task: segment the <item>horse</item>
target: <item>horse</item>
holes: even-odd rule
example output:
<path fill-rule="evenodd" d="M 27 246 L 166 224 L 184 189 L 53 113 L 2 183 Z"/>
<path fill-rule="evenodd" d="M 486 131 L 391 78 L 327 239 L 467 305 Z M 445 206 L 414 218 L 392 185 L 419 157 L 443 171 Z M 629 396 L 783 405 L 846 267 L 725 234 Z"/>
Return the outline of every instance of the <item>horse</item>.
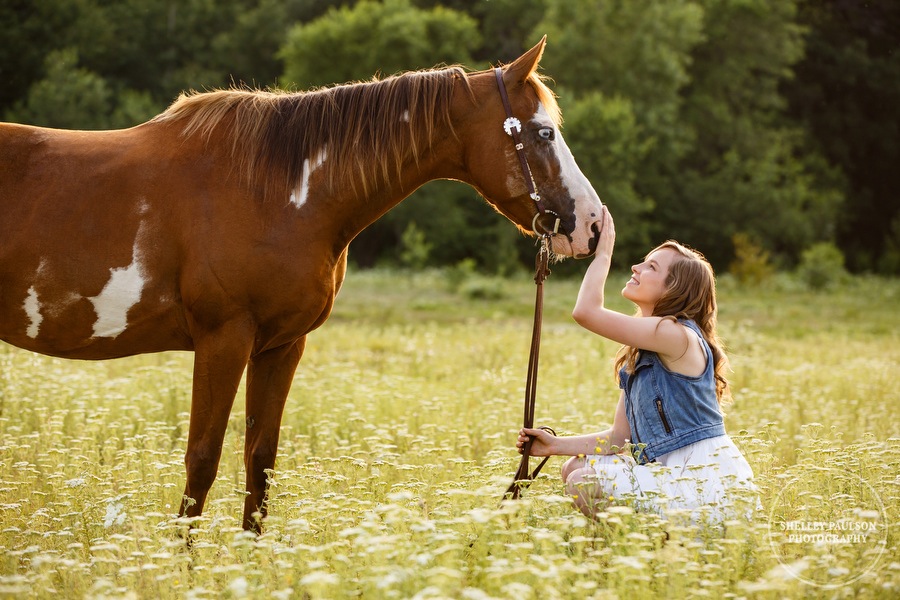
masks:
<path fill-rule="evenodd" d="M 217 472 L 225 431 L 239 384 L 246 369 L 245 498 L 242 527 L 259 532 L 267 512 L 266 471 L 274 468 L 283 409 L 309 333 L 325 323 L 346 274 L 348 246 L 358 233 L 429 180 L 446 179 L 464 181 L 526 234 L 551 234 L 550 247 L 556 255 L 582 257 L 595 252 L 603 205 L 562 139 L 557 99 L 537 70 L 547 37 L 508 65 L 475 72 L 459 66 L 434 68 L 302 92 L 240 88 L 182 93 L 163 113 L 133 128 L 107 131 L 61 130 L 0 122 L 0 340 L 30 351 L 68 359 L 98 360 L 165 351 L 194 352 L 189 430 L 185 455 L 186 480 L 179 516 L 199 517 Z"/>

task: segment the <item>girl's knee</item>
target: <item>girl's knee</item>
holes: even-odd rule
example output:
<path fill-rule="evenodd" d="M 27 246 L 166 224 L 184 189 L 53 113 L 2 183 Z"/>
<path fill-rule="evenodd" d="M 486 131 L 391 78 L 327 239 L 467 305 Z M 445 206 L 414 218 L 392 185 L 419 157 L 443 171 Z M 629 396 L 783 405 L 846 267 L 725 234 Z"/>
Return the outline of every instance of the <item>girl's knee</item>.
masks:
<path fill-rule="evenodd" d="M 598 480 L 597 474 L 592 467 L 583 467 L 569 473 L 565 481 L 566 485 L 566 492 L 572 499 L 576 507 L 586 515 L 593 517 L 595 514 L 601 500 L 604 496 L 602 488 Z"/>
<path fill-rule="evenodd" d="M 585 467 L 584 458 L 572 457 L 564 463 L 561 469 L 561 477 L 563 482 L 567 483 L 568 479 L 572 473 Z"/>
<path fill-rule="evenodd" d="M 567 493 L 572 496 L 580 496 L 593 495 L 600 487 L 597 474 L 592 467 L 583 467 L 572 470 L 565 479 L 566 489 Z"/>

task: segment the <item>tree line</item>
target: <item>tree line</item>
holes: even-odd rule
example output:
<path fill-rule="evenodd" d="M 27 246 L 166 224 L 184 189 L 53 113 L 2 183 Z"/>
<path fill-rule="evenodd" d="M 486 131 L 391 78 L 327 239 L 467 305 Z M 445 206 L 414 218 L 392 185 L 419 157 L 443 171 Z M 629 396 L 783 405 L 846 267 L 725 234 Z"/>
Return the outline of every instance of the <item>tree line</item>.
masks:
<path fill-rule="evenodd" d="M 856 272 L 900 273 L 900 2 L 881 0 L 263 0 L 0 0 L 0 116 L 2 120 L 56 127 L 92 129 L 129 127 L 160 113 L 180 92 L 240 85 L 301 90 L 443 64 L 462 64 L 475 70 L 511 60 L 548 34 L 542 70 L 553 78 L 565 121 L 562 131 L 579 164 L 616 217 L 619 259 L 633 261 L 658 242 L 672 237 L 702 250 L 720 271 L 751 259 L 775 268 L 793 268 L 810 249 L 827 247 Z M 530 263 L 534 247 L 461 184 L 433 181 L 360 235 L 351 245 L 351 260 L 359 264 L 454 265 L 466 260 L 493 272 L 508 272 Z"/>

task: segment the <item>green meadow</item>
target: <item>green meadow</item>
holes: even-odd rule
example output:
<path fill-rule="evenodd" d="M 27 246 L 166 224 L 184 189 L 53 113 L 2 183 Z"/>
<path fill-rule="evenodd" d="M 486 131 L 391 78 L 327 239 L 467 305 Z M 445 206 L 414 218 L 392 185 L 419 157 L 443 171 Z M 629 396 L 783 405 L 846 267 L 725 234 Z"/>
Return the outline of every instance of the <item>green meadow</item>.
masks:
<path fill-rule="evenodd" d="M 628 502 L 607 506 L 596 524 L 574 511 L 557 475 L 563 459 L 554 458 L 520 501 L 499 502 L 519 461 L 513 444 L 520 422 L 535 287 L 527 273 L 506 280 L 438 270 L 414 274 L 351 271 L 329 322 L 311 335 L 283 419 L 278 463 L 271 477 L 269 517 L 259 538 L 242 532 L 244 412 L 241 389 L 228 428 L 219 474 L 202 517 L 186 521 L 175 516 L 183 486 L 192 356 L 181 352 L 103 362 L 64 361 L 0 345 L 0 597 L 33 598 L 672 598 L 898 598 L 900 587 L 900 280 L 855 277 L 826 292 L 811 292 L 787 276 L 776 276 L 761 288 L 747 289 L 726 278 L 720 284 L 720 331 L 730 351 L 735 402 L 727 408 L 726 426 L 755 470 L 761 506 L 752 517 L 701 526 L 676 513 L 661 515 L 635 512 Z M 618 394 L 611 367 L 616 346 L 580 329 L 569 317 L 579 281 L 550 276 L 545 285 L 546 304 L 536 420 L 565 435 L 603 428 L 611 422 Z"/>

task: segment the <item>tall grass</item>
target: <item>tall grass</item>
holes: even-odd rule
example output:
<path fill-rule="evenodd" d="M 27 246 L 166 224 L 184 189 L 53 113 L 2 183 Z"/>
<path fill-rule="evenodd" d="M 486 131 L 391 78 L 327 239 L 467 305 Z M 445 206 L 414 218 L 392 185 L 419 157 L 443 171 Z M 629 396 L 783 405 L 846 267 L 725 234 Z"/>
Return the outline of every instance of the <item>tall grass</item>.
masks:
<path fill-rule="evenodd" d="M 519 502 L 498 502 L 518 462 L 512 443 L 520 422 L 534 286 L 526 275 L 516 280 L 474 279 L 452 282 L 441 274 L 351 273 L 329 323 L 312 334 L 285 412 L 265 534 L 256 539 L 240 531 L 244 416 L 240 399 L 230 419 L 221 465 L 203 517 L 187 521 L 174 518 L 184 484 L 183 459 L 188 421 L 191 355 L 174 353 L 95 363 L 62 361 L 0 345 L 0 596 L 34 597 L 289 598 L 385 598 L 838 597 L 893 598 L 900 594 L 900 392 L 897 384 L 900 362 L 900 281 L 860 278 L 817 295 L 784 281 L 761 291 L 722 282 L 720 328 L 732 355 L 735 398 L 725 423 L 756 471 L 762 508 L 751 521 L 729 520 L 723 531 L 613 505 L 593 524 L 573 510 L 551 465 Z M 617 397 L 611 361 L 616 346 L 580 330 L 568 316 L 579 282 L 548 279 L 537 419 L 565 435 L 609 425 Z M 876 531 L 865 541 L 835 546 L 789 542 L 781 525 L 811 515 L 813 505 L 824 522 L 838 509 L 876 522 Z M 181 534 L 190 528 L 195 542 L 188 550 Z"/>

